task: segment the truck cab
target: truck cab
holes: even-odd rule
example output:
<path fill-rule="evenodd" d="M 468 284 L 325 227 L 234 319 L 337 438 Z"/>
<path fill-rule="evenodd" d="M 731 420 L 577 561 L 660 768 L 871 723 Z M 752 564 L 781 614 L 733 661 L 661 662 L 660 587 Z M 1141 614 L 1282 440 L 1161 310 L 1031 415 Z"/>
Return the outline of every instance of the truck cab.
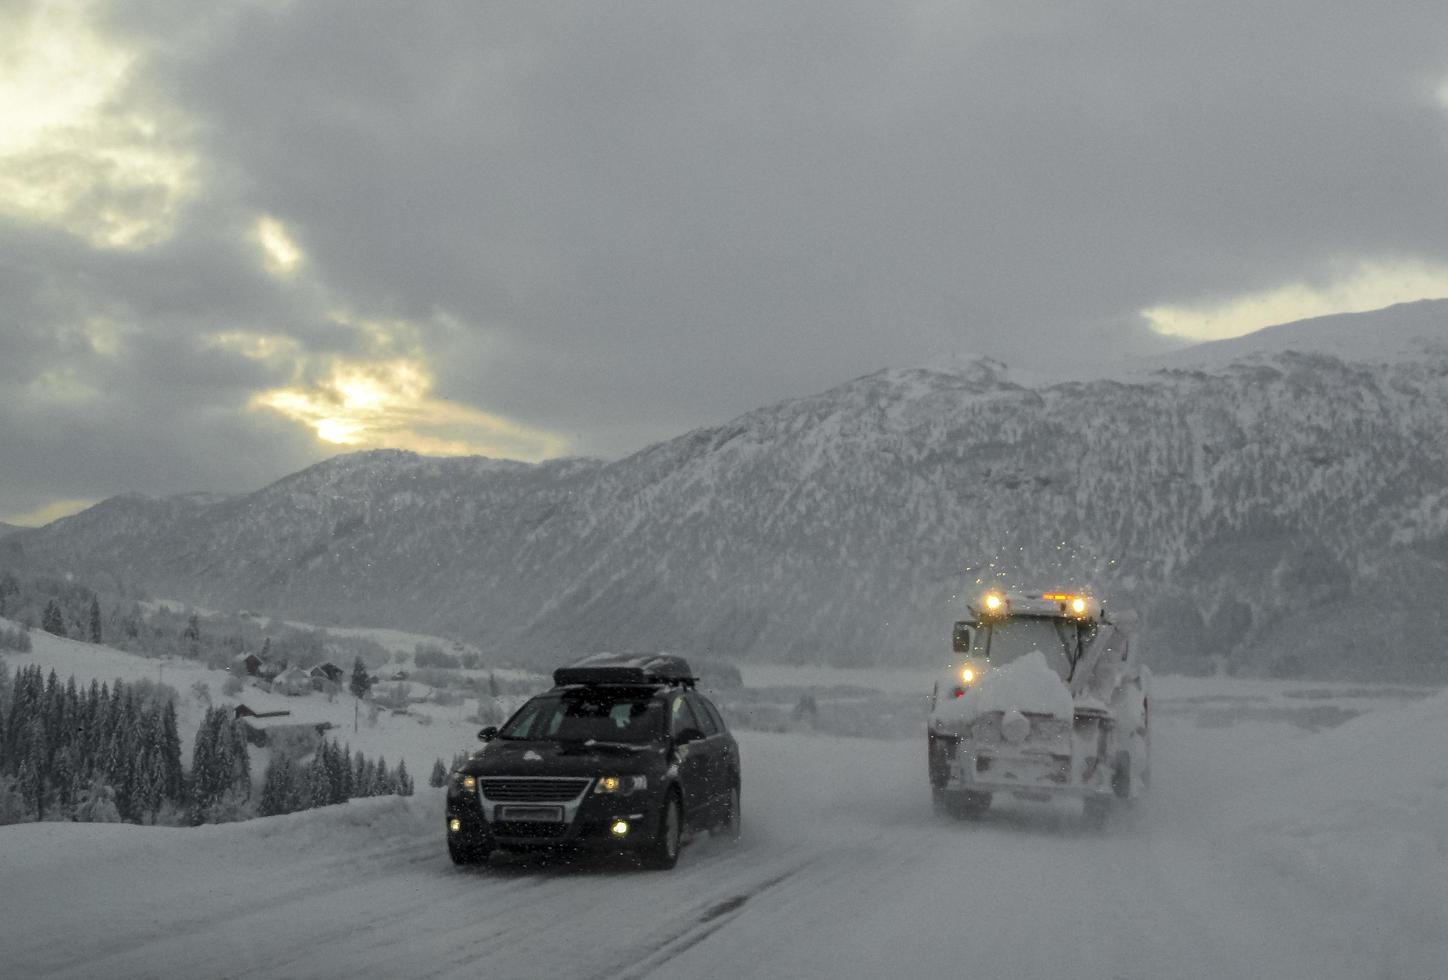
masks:
<path fill-rule="evenodd" d="M 936 809 L 960 817 L 978 817 L 988 809 L 997 793 L 1039 802 L 1061 797 L 1080 798 L 1088 822 L 1103 823 L 1117 802 L 1137 798 L 1149 780 L 1149 671 L 1140 663 L 1129 634 L 1130 616 L 1109 617 L 1101 601 L 1086 593 L 1070 591 L 1012 592 L 991 590 L 969 608 L 970 618 L 954 623 L 951 661 L 934 683 L 928 727 L 928 773 Z"/>

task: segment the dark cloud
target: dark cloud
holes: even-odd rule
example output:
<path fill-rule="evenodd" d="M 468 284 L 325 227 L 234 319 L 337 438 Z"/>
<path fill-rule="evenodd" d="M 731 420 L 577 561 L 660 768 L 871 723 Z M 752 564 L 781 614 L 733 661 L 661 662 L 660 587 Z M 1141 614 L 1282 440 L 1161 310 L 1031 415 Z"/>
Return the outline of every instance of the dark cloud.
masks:
<path fill-rule="evenodd" d="M 138 411 L 225 416 L 262 461 L 277 424 L 234 411 L 259 375 L 187 339 L 208 331 L 251 329 L 290 335 L 308 352 L 357 350 L 359 334 L 327 319 L 338 304 L 362 317 L 416 321 L 442 396 L 576 438 L 575 451 L 609 454 L 881 367 L 974 352 L 1018 363 L 1061 360 L 1061 351 L 1127 356 L 1161 346 L 1136 315 L 1144 308 L 1264 289 L 1360 258 L 1447 261 L 1445 111 L 1434 93 L 1448 70 L 1448 10 L 1430 4 L 848 4 L 360 4 L 335 0 L 197 13 L 195 5 L 115 7 L 108 28 L 146 46 L 151 81 L 194 120 L 204 188 L 175 240 L 139 254 L 98 254 L 52 233 L 5 231 L 0 281 L 18 325 L 1 340 L 1 376 L 67 356 L 64 326 L 92 307 L 123 311 L 142 329 L 108 395 Z M 95 494 L 165 477 L 179 488 L 244 478 L 209 453 L 215 433 L 195 420 L 156 437 L 189 462 L 89 478 Z M 262 272 L 244 230 L 263 211 L 283 221 L 308 258 L 296 282 L 282 285 Z M 270 473 L 315 452 L 294 436 Z M 43 412 L 28 423 L 68 440 L 77 434 Z M 132 432 L 110 431 L 119 451 L 148 435 L 140 419 Z"/>

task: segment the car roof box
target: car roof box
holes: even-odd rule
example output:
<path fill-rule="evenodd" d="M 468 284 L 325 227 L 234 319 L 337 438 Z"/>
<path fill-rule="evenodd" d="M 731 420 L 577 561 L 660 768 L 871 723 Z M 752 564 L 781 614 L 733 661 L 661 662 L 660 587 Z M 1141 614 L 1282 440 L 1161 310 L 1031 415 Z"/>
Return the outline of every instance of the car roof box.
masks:
<path fill-rule="evenodd" d="M 643 685 L 672 684 L 692 687 L 696 680 L 686 660 L 680 656 L 665 654 L 633 654 L 597 653 L 555 670 L 553 676 L 555 685 Z"/>

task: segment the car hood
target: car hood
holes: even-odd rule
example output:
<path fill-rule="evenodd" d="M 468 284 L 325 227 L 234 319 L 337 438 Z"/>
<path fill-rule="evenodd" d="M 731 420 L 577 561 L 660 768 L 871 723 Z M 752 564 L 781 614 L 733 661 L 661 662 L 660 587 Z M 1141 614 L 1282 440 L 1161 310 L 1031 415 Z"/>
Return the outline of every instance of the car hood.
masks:
<path fill-rule="evenodd" d="M 515 776 L 582 776 L 646 774 L 664 766 L 665 750 L 657 745 L 628 745 L 620 743 L 493 740 L 459 769 L 463 773 L 476 776 L 504 775 Z"/>

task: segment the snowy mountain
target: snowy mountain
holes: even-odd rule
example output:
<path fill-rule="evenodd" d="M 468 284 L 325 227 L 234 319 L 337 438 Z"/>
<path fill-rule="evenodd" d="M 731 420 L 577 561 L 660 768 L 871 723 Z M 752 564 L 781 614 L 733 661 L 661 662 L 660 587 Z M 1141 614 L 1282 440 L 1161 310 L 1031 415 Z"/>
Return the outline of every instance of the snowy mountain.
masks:
<path fill-rule="evenodd" d="M 315 621 L 450 631 L 540 663 L 580 649 L 665 647 L 781 662 L 922 663 L 943 655 L 950 622 L 985 581 L 1091 586 L 1114 602 L 1142 608 L 1157 663 L 1188 668 L 1216 655 L 1271 671 L 1444 677 L 1446 617 L 1437 600 L 1448 562 L 1448 303 L 1435 303 L 1273 328 L 1251 338 L 1186 350 L 1152 369 L 1089 381 L 1022 384 L 999 362 L 884 371 L 686 434 L 612 463 L 573 459 L 531 465 L 474 458 L 432 459 L 392 450 L 337 457 L 250 494 L 231 497 L 114 498 L 76 516 L 9 537 L 0 555 L 75 573 L 94 586 L 147 591 L 214 607 L 251 609 Z M 1376 331 L 1379 343 L 1345 350 L 1339 340 Z"/>

